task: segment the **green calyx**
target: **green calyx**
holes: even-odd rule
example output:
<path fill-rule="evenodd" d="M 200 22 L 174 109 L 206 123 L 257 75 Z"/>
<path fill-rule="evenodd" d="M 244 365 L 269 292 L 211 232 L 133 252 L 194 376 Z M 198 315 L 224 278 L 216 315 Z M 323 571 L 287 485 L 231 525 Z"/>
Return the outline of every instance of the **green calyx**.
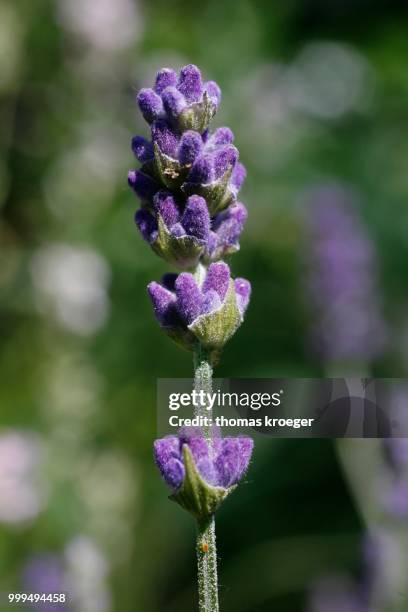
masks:
<path fill-rule="evenodd" d="M 161 151 L 157 143 L 154 143 L 154 155 L 155 173 L 162 184 L 170 190 L 174 190 L 180 188 L 190 169 L 191 165 L 186 165 L 182 166 L 179 161 L 167 155 Z"/>
<path fill-rule="evenodd" d="M 232 336 L 240 325 L 242 321 L 242 317 L 237 305 L 234 283 L 231 278 L 226 297 L 222 305 L 216 310 L 207 314 L 200 315 L 187 327 L 203 347 L 209 350 L 220 350 Z"/>
<path fill-rule="evenodd" d="M 196 267 L 205 249 L 205 245 L 201 243 L 196 238 L 187 235 L 179 237 L 173 236 L 168 230 L 160 214 L 157 215 L 158 227 L 158 235 L 156 239 L 152 244 L 152 248 L 158 255 L 171 264 L 180 269 L 187 270 Z"/>
<path fill-rule="evenodd" d="M 204 92 L 202 101 L 190 105 L 180 113 L 180 114 L 177 118 L 178 127 L 181 132 L 192 130 L 202 133 L 207 129 L 216 111 L 216 107 L 210 99 L 206 91 Z"/>
<path fill-rule="evenodd" d="M 208 520 L 215 512 L 224 499 L 232 492 L 235 487 L 227 488 L 212 486 L 205 482 L 199 473 L 196 467 L 190 449 L 185 443 L 182 450 L 185 470 L 185 477 L 181 487 L 177 492 L 170 496 L 171 500 L 176 502 L 200 521 Z"/>
<path fill-rule="evenodd" d="M 199 184 L 188 182 L 183 183 L 181 187 L 182 191 L 188 196 L 195 194 L 202 196 L 206 201 L 210 215 L 213 216 L 225 209 L 236 200 L 229 188 L 229 183 L 233 170 L 233 166 L 230 166 L 223 175 L 222 177 L 210 184 Z"/>
<path fill-rule="evenodd" d="M 163 328 L 170 338 L 178 345 L 184 349 L 191 351 L 195 350 L 198 343 L 207 351 L 214 366 L 218 361 L 222 348 L 233 335 L 242 322 L 243 318 L 237 306 L 234 282 L 231 278 L 226 297 L 222 305 L 216 310 L 199 316 L 186 328 L 182 326 L 179 327 Z"/>

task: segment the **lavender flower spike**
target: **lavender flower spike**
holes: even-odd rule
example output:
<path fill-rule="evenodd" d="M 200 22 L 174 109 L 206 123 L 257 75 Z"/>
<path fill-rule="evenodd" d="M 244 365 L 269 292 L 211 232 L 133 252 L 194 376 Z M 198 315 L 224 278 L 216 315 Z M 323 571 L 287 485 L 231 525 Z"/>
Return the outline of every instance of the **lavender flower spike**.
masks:
<path fill-rule="evenodd" d="M 236 198 L 247 173 L 239 160 L 239 151 L 233 144 L 234 136 L 229 127 L 221 127 L 210 133 L 209 124 L 217 109 L 221 98 L 220 87 L 213 81 L 203 82 L 200 70 L 190 63 L 178 72 L 166 67 L 159 71 L 153 88 L 142 89 L 137 96 L 139 107 L 150 128 L 150 139 L 135 135 L 130 146 L 141 168 L 129 171 L 127 182 L 141 201 L 141 208 L 136 212 L 135 221 L 142 237 L 156 254 L 182 271 L 163 275 L 161 283 L 151 282 L 147 288 L 158 324 L 176 343 L 194 353 L 195 371 L 195 389 L 207 393 L 212 391 L 212 369 L 219 357 L 221 350 L 241 324 L 250 299 L 251 285 L 245 278 L 231 278 L 230 267 L 221 259 L 238 251 L 240 238 L 247 216 L 247 209 Z M 252 439 L 244 437 L 214 437 L 212 429 L 182 430 L 178 434 L 155 441 L 154 448 L 155 460 L 164 479 L 172 491 L 171 498 L 194 515 L 199 523 L 196 547 L 198 563 L 199 612 L 218 612 L 217 562 L 214 513 L 221 502 L 235 487 L 248 467 L 253 445 Z"/>
<path fill-rule="evenodd" d="M 216 438 L 212 454 L 208 443 L 200 429 L 186 428 L 179 432 L 179 436 L 170 436 L 154 441 L 154 454 L 156 463 L 166 483 L 172 491 L 171 499 L 177 502 L 201 520 L 211 515 L 239 481 L 247 469 L 251 457 L 253 446 L 253 440 L 247 437 L 236 437 Z"/>
<path fill-rule="evenodd" d="M 309 192 L 307 199 L 310 209 L 308 213 L 308 225 L 309 263 L 306 281 L 306 292 L 316 316 L 311 338 L 314 350 L 327 362 L 336 362 L 351 361 L 362 362 L 375 358 L 383 350 L 385 342 L 385 327 L 378 303 L 375 257 L 372 246 L 355 212 L 356 202 L 353 192 L 336 183 L 327 183 L 314 188 Z"/>

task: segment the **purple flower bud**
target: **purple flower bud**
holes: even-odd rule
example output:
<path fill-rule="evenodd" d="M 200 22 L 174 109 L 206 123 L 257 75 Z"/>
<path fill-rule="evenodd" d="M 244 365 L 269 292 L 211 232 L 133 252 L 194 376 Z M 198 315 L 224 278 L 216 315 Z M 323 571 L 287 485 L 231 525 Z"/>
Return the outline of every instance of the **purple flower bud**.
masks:
<path fill-rule="evenodd" d="M 242 185 L 246 177 L 246 169 L 241 163 L 237 163 L 234 168 L 231 179 L 231 189 L 236 196 Z"/>
<path fill-rule="evenodd" d="M 210 217 L 205 200 L 199 196 L 189 196 L 187 203 L 181 222 L 187 234 L 195 237 L 200 240 L 206 241 L 208 237 L 210 229 Z"/>
<path fill-rule="evenodd" d="M 214 146 L 224 145 L 231 144 L 234 140 L 234 135 L 231 129 L 227 127 L 221 127 L 217 128 L 211 138 L 211 145 Z"/>
<path fill-rule="evenodd" d="M 221 449 L 215 461 L 215 465 L 219 484 L 225 488 L 228 488 L 240 480 L 243 474 L 246 470 L 253 450 L 253 442 L 251 438 L 242 437 L 238 438 L 227 437 L 223 439 Z"/>
<path fill-rule="evenodd" d="M 184 132 L 180 140 L 179 148 L 178 153 L 178 157 L 180 164 L 185 165 L 191 165 L 199 155 L 203 147 L 202 137 L 197 132 L 191 131 Z"/>
<path fill-rule="evenodd" d="M 230 276 L 230 272 L 229 268 L 227 264 L 223 262 L 216 262 L 218 263 L 213 263 L 209 266 L 205 280 L 203 286 L 203 291 L 206 292 L 213 288 L 217 292 L 222 302 L 226 295 L 229 286 Z"/>
<path fill-rule="evenodd" d="M 200 290 L 192 274 L 188 273 L 181 273 L 178 277 L 175 284 L 175 288 L 177 299 L 177 305 L 178 311 L 182 319 L 188 324 L 195 320 L 199 315 L 201 311 L 202 295 Z"/>
<path fill-rule="evenodd" d="M 172 226 L 170 231 L 171 231 L 172 236 L 179 238 L 186 235 L 186 231 L 182 225 L 181 223 L 177 223 Z"/>
<path fill-rule="evenodd" d="M 162 98 L 164 107 L 170 119 L 171 120 L 176 121 L 181 112 L 186 108 L 187 104 L 185 99 L 183 95 L 179 92 L 177 88 L 172 86 L 167 88 L 163 91 Z"/>
<path fill-rule="evenodd" d="M 161 326 L 166 327 L 171 327 L 177 325 L 178 318 L 177 318 L 175 305 L 176 301 L 176 298 L 174 294 L 163 286 L 153 281 L 148 286 L 148 293 L 151 299 L 156 317 Z"/>
<path fill-rule="evenodd" d="M 167 87 L 176 86 L 178 78 L 177 73 L 173 70 L 168 68 L 164 68 L 157 72 L 154 90 L 160 96 Z"/>
<path fill-rule="evenodd" d="M 207 157 L 200 156 L 195 162 L 189 174 L 188 179 L 189 182 L 198 184 L 202 184 L 206 185 L 212 182 L 214 178 L 213 166 L 212 161 Z"/>
<path fill-rule="evenodd" d="M 242 316 L 246 310 L 249 303 L 251 292 L 251 286 L 249 282 L 245 279 L 241 278 L 237 278 L 234 282 L 237 301 L 237 304 Z"/>
<path fill-rule="evenodd" d="M 221 99 L 221 91 L 219 87 L 215 81 L 209 81 L 207 82 L 206 82 L 204 87 L 209 97 L 215 106 L 216 107 L 218 107 Z"/>
<path fill-rule="evenodd" d="M 221 307 L 222 303 L 221 299 L 218 293 L 214 289 L 210 289 L 204 294 L 201 309 L 201 314 L 207 314 L 213 312 L 217 310 Z"/>
<path fill-rule="evenodd" d="M 247 218 L 247 211 L 245 206 L 240 202 L 236 202 L 230 206 L 224 211 L 218 214 L 215 218 L 212 226 L 216 236 L 216 241 L 213 246 L 213 250 L 218 249 L 219 253 L 218 254 L 221 258 L 226 252 L 227 254 L 230 247 L 238 247 L 238 241 Z"/>
<path fill-rule="evenodd" d="M 166 121 L 162 120 L 158 120 L 153 123 L 151 129 L 152 137 L 152 141 L 157 144 L 161 152 L 173 158 L 177 158 L 178 140 L 176 136 L 170 126 Z"/>
<path fill-rule="evenodd" d="M 141 136 L 135 136 L 132 140 L 132 150 L 136 157 L 142 164 L 152 160 L 154 157 L 154 153 L 152 143 Z"/>
<path fill-rule="evenodd" d="M 159 439 L 154 442 L 154 456 L 157 465 L 163 478 L 170 488 L 175 490 L 179 488 L 184 480 L 185 470 L 180 455 L 180 444 L 179 439 L 175 436 L 169 436 L 163 439 Z"/>
<path fill-rule="evenodd" d="M 157 191 L 159 187 L 157 183 L 149 176 L 138 170 L 130 170 L 128 174 L 128 182 L 130 186 L 135 192 L 142 200 L 148 200 L 152 199 L 154 195 Z"/>
<path fill-rule="evenodd" d="M 138 93 L 137 100 L 138 104 L 143 116 L 148 123 L 152 123 L 154 121 L 159 118 L 159 117 L 163 111 L 163 103 L 161 97 L 151 89 L 144 88 Z"/>
<path fill-rule="evenodd" d="M 137 226 L 143 237 L 147 242 L 152 243 L 156 239 L 158 227 L 157 222 L 155 218 L 147 209 L 141 208 L 136 212 L 135 217 L 135 221 Z"/>
<path fill-rule="evenodd" d="M 196 469 L 207 484 L 214 487 L 220 487 L 227 489 L 238 483 L 248 468 L 253 448 L 253 439 L 244 436 L 235 438 L 231 437 L 221 438 L 211 454 L 208 444 L 200 430 L 194 429 L 187 433 L 185 429 L 180 432 L 179 436 L 170 436 L 154 441 L 154 452 L 155 460 L 163 478 L 174 492 L 182 486 L 185 474 L 185 470 L 183 454 L 183 446 L 187 445 L 191 453 Z"/>
<path fill-rule="evenodd" d="M 177 88 L 184 96 L 187 102 L 197 102 L 202 98 L 203 88 L 200 70 L 195 65 L 191 64 L 181 69 Z"/>
<path fill-rule="evenodd" d="M 213 163 L 215 179 L 221 178 L 229 168 L 235 165 L 237 161 L 238 157 L 238 150 L 232 145 L 228 145 L 216 150 L 214 154 Z"/>
<path fill-rule="evenodd" d="M 153 200 L 153 204 L 155 209 L 162 217 L 164 222 L 169 229 L 175 224 L 179 222 L 180 216 L 179 210 L 175 200 L 172 194 L 163 190 L 156 193 Z"/>

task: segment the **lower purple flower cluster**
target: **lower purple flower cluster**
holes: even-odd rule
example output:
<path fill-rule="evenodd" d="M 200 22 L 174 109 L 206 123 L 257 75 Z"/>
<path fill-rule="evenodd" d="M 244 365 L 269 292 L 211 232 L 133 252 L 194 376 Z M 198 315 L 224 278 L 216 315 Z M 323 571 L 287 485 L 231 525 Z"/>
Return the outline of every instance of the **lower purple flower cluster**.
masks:
<path fill-rule="evenodd" d="M 229 266 L 223 262 L 216 262 L 209 266 L 200 282 L 193 274 L 186 272 L 179 274 L 167 274 L 162 278 L 162 283 L 152 282 L 148 285 L 148 291 L 153 304 L 156 317 L 161 327 L 186 348 L 192 348 L 198 341 L 207 349 L 220 349 L 234 332 L 241 322 L 249 301 L 251 288 L 249 282 L 242 278 L 231 279 Z"/>
<path fill-rule="evenodd" d="M 184 445 L 188 446 L 193 458 L 195 466 L 203 480 L 212 487 L 220 487 L 227 489 L 237 484 L 247 470 L 253 449 L 253 440 L 248 437 L 214 437 L 212 450 L 200 430 L 184 428 L 180 431 L 178 436 L 170 436 L 154 441 L 154 454 L 156 463 L 164 480 L 173 492 L 178 490 L 182 485 L 185 478 L 186 469 L 184 463 L 182 450 Z"/>

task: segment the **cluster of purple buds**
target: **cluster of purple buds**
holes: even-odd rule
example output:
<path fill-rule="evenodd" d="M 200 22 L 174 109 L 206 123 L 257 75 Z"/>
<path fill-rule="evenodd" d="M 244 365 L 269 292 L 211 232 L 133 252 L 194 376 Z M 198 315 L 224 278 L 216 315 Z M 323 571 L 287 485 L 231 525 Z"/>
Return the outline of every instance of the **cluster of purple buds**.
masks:
<path fill-rule="evenodd" d="M 238 149 L 233 145 L 234 135 L 228 127 L 221 127 L 210 133 L 209 124 L 219 105 L 221 93 L 217 84 L 211 81 L 203 83 L 199 69 L 193 65 L 186 65 L 179 73 L 167 68 L 158 71 L 154 89 L 142 89 L 136 97 L 143 116 L 150 125 L 150 140 L 136 135 L 132 141 L 132 150 L 142 166 L 129 172 L 128 182 L 141 201 L 141 208 L 136 212 L 135 221 L 144 240 L 148 242 L 155 253 L 183 272 L 178 277 L 174 274 L 166 274 L 161 284 L 153 283 L 149 284 L 149 292 L 159 324 L 176 342 L 191 350 L 199 341 L 204 347 L 219 351 L 241 323 L 250 295 L 250 284 L 243 279 L 231 280 L 229 267 L 219 260 L 239 250 L 239 239 L 247 217 L 246 207 L 236 198 L 245 177 L 245 170 L 238 160 Z"/>
<path fill-rule="evenodd" d="M 188 349 L 192 349 L 198 340 L 205 349 L 218 351 L 233 334 L 241 322 L 250 297 L 250 283 L 243 278 L 231 279 L 229 266 L 224 262 L 211 263 L 207 269 L 203 269 L 202 279 L 198 279 L 192 274 L 184 271 L 180 274 L 166 274 L 163 278 L 161 284 L 154 282 L 149 284 L 148 289 L 159 324 L 174 339 Z"/>
<path fill-rule="evenodd" d="M 213 514 L 219 505 L 234 488 L 246 471 L 252 454 L 253 442 L 249 437 L 214 437 L 211 445 L 204 437 L 202 431 L 196 428 L 183 428 L 177 436 L 169 436 L 155 441 L 154 449 L 155 460 L 163 478 L 172 491 L 171 499 L 177 502 L 201 520 Z"/>

